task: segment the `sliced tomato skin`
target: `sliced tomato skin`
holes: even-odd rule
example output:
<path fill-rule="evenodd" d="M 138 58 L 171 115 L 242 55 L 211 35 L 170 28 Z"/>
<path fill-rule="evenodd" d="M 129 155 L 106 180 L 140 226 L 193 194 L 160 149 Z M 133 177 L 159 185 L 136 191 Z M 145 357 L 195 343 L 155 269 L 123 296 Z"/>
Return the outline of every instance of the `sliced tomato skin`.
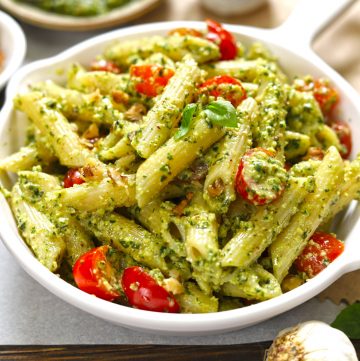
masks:
<path fill-rule="evenodd" d="M 166 86 L 170 78 L 174 75 L 174 71 L 169 68 L 165 68 L 159 65 L 151 64 L 146 64 L 142 65 L 132 65 L 130 68 L 130 76 L 134 79 L 135 83 L 135 87 L 136 91 L 149 97 L 154 97 L 160 94 L 165 86 Z"/>
<path fill-rule="evenodd" d="M 120 293 L 110 284 L 111 278 L 114 271 L 111 266 L 106 257 L 109 247 L 105 245 L 93 249 L 79 257 L 73 268 L 73 274 L 75 282 L 79 289 L 90 294 L 94 295 L 99 298 L 109 301 L 113 301 L 120 297 Z"/>
<path fill-rule="evenodd" d="M 327 265 L 335 260 L 344 250 L 344 243 L 337 239 L 334 235 L 323 232 L 315 232 L 311 238 L 301 254 L 296 260 L 294 264 L 297 270 L 306 274 L 310 278 L 311 278 L 318 274 L 327 267 Z"/>
<path fill-rule="evenodd" d="M 340 99 L 338 92 L 331 86 L 327 83 L 320 79 L 314 81 L 314 96 L 318 103 L 322 111 L 325 116 L 329 115 L 337 105 Z"/>
<path fill-rule="evenodd" d="M 76 184 L 79 185 L 84 183 L 85 181 L 81 173 L 78 168 L 72 168 L 65 174 L 63 182 L 64 188 L 68 188 L 72 187 Z"/>
<path fill-rule="evenodd" d="M 90 70 L 93 71 L 101 71 L 110 72 L 115 74 L 119 74 L 121 73 L 121 69 L 118 65 L 113 62 L 103 59 L 101 60 L 93 61 L 90 66 Z"/>
<path fill-rule="evenodd" d="M 324 116 L 329 116 L 340 101 L 340 96 L 336 89 L 330 85 L 328 81 L 324 79 L 318 79 L 305 82 L 302 85 L 295 88 L 300 91 L 312 91 L 315 98 Z"/>
<path fill-rule="evenodd" d="M 211 19 L 207 19 L 206 22 L 208 30 L 208 34 L 205 36 L 208 40 L 218 44 L 220 51 L 221 55 L 220 60 L 231 60 L 236 58 L 237 54 L 237 49 L 236 40 L 234 36 L 230 32 L 223 28 L 221 24 Z"/>
<path fill-rule="evenodd" d="M 237 79 L 227 75 L 220 75 L 208 79 L 200 85 L 200 92 L 205 93 L 207 92 L 210 95 L 216 98 L 220 96 L 227 100 L 231 102 L 234 107 L 237 107 L 247 96 L 246 92 L 242 85 L 242 83 Z M 220 88 L 222 84 L 227 85 L 225 84 L 235 85 L 239 87 L 239 91 L 235 94 Z M 238 93 L 242 93 L 239 95 Z"/>
<path fill-rule="evenodd" d="M 261 152 L 265 153 L 268 157 L 274 157 L 275 155 L 272 151 L 259 147 L 248 150 L 246 153 L 245 153 L 240 162 L 236 176 L 235 181 L 235 186 L 236 190 L 244 199 L 253 204 L 257 206 L 268 204 L 273 202 L 280 197 L 285 189 L 285 184 L 282 184 L 278 191 L 270 198 L 268 197 L 263 197 L 254 192 L 251 191 L 256 183 L 253 179 L 246 178 L 244 173 L 248 165 L 248 161 L 255 152 Z M 283 172 L 286 172 L 285 167 Z"/>
<path fill-rule="evenodd" d="M 331 122 L 331 128 L 334 130 L 338 137 L 340 142 L 343 147 L 343 151 L 340 152 L 341 155 L 343 159 L 348 159 L 351 153 L 352 149 L 352 134 L 351 129 L 348 123 L 344 121 L 338 120 L 336 120 Z"/>
<path fill-rule="evenodd" d="M 125 295 L 126 295 L 131 306 L 135 308 L 157 312 L 161 312 L 176 313 L 180 312 L 180 307 L 173 295 L 168 292 L 161 286 L 157 283 L 155 279 L 142 268 L 137 266 L 125 268 L 122 278 L 122 285 Z"/>

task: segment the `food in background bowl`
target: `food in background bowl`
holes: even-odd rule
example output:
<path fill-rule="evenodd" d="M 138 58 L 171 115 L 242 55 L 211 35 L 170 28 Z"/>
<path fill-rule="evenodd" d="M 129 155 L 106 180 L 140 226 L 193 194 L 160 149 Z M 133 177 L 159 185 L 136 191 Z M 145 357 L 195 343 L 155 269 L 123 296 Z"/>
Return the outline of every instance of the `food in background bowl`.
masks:
<path fill-rule="evenodd" d="M 220 311 L 267 300 L 295 287 L 319 273 L 344 250 L 343 243 L 324 230 L 333 216 L 359 196 L 360 160 L 342 160 L 351 153 L 351 133 L 347 123 L 338 121 L 335 110 L 339 106 L 339 95 L 327 80 L 306 76 L 289 82 L 273 55 L 259 42 L 246 48 L 219 24 L 208 20 L 208 31 L 203 33 L 192 29 L 175 29 L 168 35 L 113 43 L 91 64 L 74 64 L 69 70 L 67 84 L 57 84 L 50 80 L 31 84 L 28 92 L 18 94 L 14 100 L 15 107 L 26 114 L 30 121 L 26 145 L 0 162 L 0 169 L 18 174 L 18 179 L 8 196 L 20 233 L 41 263 L 81 289 L 104 299 L 154 311 L 195 313 Z"/>
<path fill-rule="evenodd" d="M 57 1 L 47 0 L 36 0 L 30 2 L 31 5 L 42 9 L 47 11 L 66 15 L 75 16 L 91 16 L 103 14 L 114 9 L 122 6 L 134 0 L 70 0 Z M 29 1 L 19 0 L 15 0 L 13 1 L 20 2 L 29 4 Z"/>

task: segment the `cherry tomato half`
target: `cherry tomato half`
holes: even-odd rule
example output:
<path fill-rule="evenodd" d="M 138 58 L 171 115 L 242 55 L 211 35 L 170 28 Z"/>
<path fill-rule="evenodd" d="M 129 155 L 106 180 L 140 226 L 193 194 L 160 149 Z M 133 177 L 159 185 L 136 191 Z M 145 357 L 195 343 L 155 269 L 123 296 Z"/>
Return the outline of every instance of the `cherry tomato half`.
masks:
<path fill-rule="evenodd" d="M 130 304 L 134 307 L 139 309 L 160 312 L 176 313 L 180 311 L 179 305 L 173 295 L 168 292 L 161 286 L 157 283 L 155 279 L 146 272 L 143 268 L 136 266 L 124 269 L 122 280 L 122 285 L 124 292 L 127 297 Z"/>
<path fill-rule="evenodd" d="M 239 80 L 230 76 L 225 75 L 221 75 L 210 78 L 200 85 L 200 92 L 207 93 L 212 96 L 216 97 L 220 96 L 229 101 L 236 107 L 247 97 L 246 92 Z"/>
<path fill-rule="evenodd" d="M 120 292 L 112 285 L 117 282 L 114 270 L 110 263 L 107 259 L 106 255 L 110 247 L 105 245 L 92 249 L 78 258 L 73 268 L 73 273 L 74 279 L 78 287 L 83 291 L 108 301 L 112 301 L 120 297 Z"/>
<path fill-rule="evenodd" d="M 331 86 L 330 86 L 329 82 L 321 79 L 319 79 L 314 81 L 314 96 L 319 104 L 322 111 L 324 115 L 330 114 L 335 107 L 339 101 L 339 95 L 337 91 Z"/>
<path fill-rule="evenodd" d="M 288 177 L 287 172 L 282 163 L 274 157 L 274 153 L 268 150 L 259 147 L 251 149 L 245 153 L 240 162 L 235 180 L 235 186 L 238 193 L 246 200 L 255 205 L 262 205 L 271 203 L 280 197 L 285 189 Z"/>
<path fill-rule="evenodd" d="M 174 75 L 174 71 L 172 69 L 163 67 L 159 65 L 149 64 L 143 65 L 132 65 L 130 68 L 130 75 L 135 82 L 135 89 L 140 93 L 145 95 L 149 97 L 154 97 L 160 94 L 165 86 L 166 86 L 170 78 Z"/>
<path fill-rule="evenodd" d="M 338 103 L 340 99 L 338 92 L 331 86 L 328 80 L 324 79 L 318 79 L 313 81 L 307 81 L 297 87 L 297 90 L 302 91 L 312 91 L 316 100 L 317 101 L 324 116 L 328 116 L 333 110 Z"/>
<path fill-rule="evenodd" d="M 81 184 L 85 182 L 84 178 L 78 168 L 72 168 L 66 173 L 63 182 L 64 188 L 68 188 L 72 187 L 76 184 Z"/>
<path fill-rule="evenodd" d="M 328 264 L 335 260 L 344 250 L 344 244 L 334 236 L 334 235 L 322 232 L 315 232 L 311 238 L 301 254 L 296 260 L 294 264 L 298 271 L 306 273 L 308 277 L 312 278 L 326 268 Z"/>
<path fill-rule="evenodd" d="M 344 121 L 338 120 L 334 121 L 332 121 L 331 126 L 331 127 L 335 132 L 336 133 L 343 148 L 344 149 L 340 152 L 342 157 L 345 159 L 348 159 L 352 150 L 352 138 L 351 129 L 348 123 Z"/>
<path fill-rule="evenodd" d="M 100 59 L 102 60 L 93 61 L 90 66 L 91 71 L 102 71 L 111 72 L 117 74 L 121 73 L 121 69 L 118 65 L 113 62 L 104 59 Z"/>
<path fill-rule="evenodd" d="M 231 60 L 235 58 L 237 54 L 237 48 L 236 41 L 233 35 L 225 29 L 223 28 L 221 24 L 211 19 L 207 19 L 206 22 L 208 29 L 208 33 L 206 36 L 207 39 L 218 44 L 220 51 L 221 55 L 220 60 Z"/>

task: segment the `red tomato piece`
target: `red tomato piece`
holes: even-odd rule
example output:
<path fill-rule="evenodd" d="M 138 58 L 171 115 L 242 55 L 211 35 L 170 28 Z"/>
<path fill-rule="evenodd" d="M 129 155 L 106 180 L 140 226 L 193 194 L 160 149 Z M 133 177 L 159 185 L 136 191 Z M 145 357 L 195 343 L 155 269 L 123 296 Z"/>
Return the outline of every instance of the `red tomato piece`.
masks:
<path fill-rule="evenodd" d="M 143 268 L 137 266 L 125 268 L 122 279 L 122 285 L 125 295 L 126 295 L 131 306 L 139 309 L 160 312 L 178 313 L 181 310 L 174 296 L 157 283 L 155 279 L 146 272 Z"/>
<path fill-rule="evenodd" d="M 78 168 L 72 168 L 66 173 L 63 181 L 64 187 L 64 188 L 68 188 L 72 187 L 76 184 L 81 184 L 85 182 L 84 178 Z"/>
<path fill-rule="evenodd" d="M 92 62 L 90 67 L 91 71 L 102 71 L 111 72 L 117 74 L 121 73 L 121 68 L 113 62 L 102 59 L 103 60 L 99 60 Z"/>
<path fill-rule="evenodd" d="M 301 254 L 296 260 L 294 264 L 298 271 L 306 273 L 308 277 L 312 278 L 319 273 L 324 269 L 341 254 L 344 250 L 344 243 L 337 239 L 334 235 L 322 232 L 315 232 L 311 238 Z"/>
<path fill-rule="evenodd" d="M 183 27 L 184 28 L 176 28 L 170 31 L 169 31 L 168 35 L 175 35 L 184 36 L 188 35 L 198 37 L 203 37 L 203 33 L 195 29 L 191 28 L 187 28 Z"/>
<path fill-rule="evenodd" d="M 132 65 L 130 68 L 130 75 L 135 82 L 135 89 L 140 93 L 145 95 L 149 97 L 154 97 L 160 94 L 165 86 L 166 86 L 170 78 L 174 75 L 174 71 L 172 69 L 163 67 L 159 65 L 149 64 L 144 65 Z"/>
<path fill-rule="evenodd" d="M 246 200 L 255 205 L 262 205 L 271 203 L 280 197 L 285 189 L 288 177 L 287 172 L 281 162 L 274 158 L 274 153 L 268 150 L 259 147 L 251 149 L 245 153 L 240 162 L 235 180 L 235 186 L 238 193 Z"/>
<path fill-rule="evenodd" d="M 344 121 L 338 120 L 334 121 L 333 120 L 330 127 L 334 130 L 338 137 L 340 142 L 343 147 L 341 154 L 344 159 L 348 159 L 352 150 L 352 138 L 351 129 L 348 123 Z"/>
<path fill-rule="evenodd" d="M 313 81 L 309 80 L 303 82 L 303 84 L 297 86 L 297 90 L 302 91 L 312 91 L 316 100 L 317 101 L 324 116 L 328 116 L 331 113 L 338 103 L 340 99 L 339 95 L 335 88 L 331 86 L 328 80 L 324 79 L 318 79 Z"/>
<path fill-rule="evenodd" d="M 210 41 L 215 42 L 219 47 L 221 55 L 221 60 L 231 60 L 235 58 L 237 54 L 237 49 L 236 40 L 234 36 L 230 32 L 223 28 L 221 24 L 211 19 L 207 19 L 206 22 L 208 29 L 208 33 L 205 37 Z"/>
<path fill-rule="evenodd" d="M 331 86 L 330 86 L 329 82 L 322 79 L 319 79 L 314 81 L 314 96 L 319 104 L 322 111 L 324 115 L 330 114 L 335 107 L 339 101 L 339 95 L 337 91 Z"/>
<path fill-rule="evenodd" d="M 113 285 L 116 281 L 115 272 L 112 266 L 106 257 L 109 247 L 105 245 L 92 249 L 78 258 L 73 268 L 73 273 L 74 279 L 78 287 L 83 291 L 105 300 L 112 301 L 120 297 L 120 293 L 118 291 Z"/>
<path fill-rule="evenodd" d="M 207 93 L 212 96 L 216 97 L 216 98 L 220 96 L 229 101 L 236 107 L 247 97 L 246 92 L 239 80 L 230 76 L 225 75 L 221 75 L 210 78 L 200 85 L 200 92 Z"/>

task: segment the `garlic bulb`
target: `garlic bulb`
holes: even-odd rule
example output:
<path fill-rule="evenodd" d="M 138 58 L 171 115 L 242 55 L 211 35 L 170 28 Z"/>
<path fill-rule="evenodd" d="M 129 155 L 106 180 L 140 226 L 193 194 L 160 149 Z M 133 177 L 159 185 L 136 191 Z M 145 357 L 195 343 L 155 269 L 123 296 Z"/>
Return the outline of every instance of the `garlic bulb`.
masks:
<path fill-rule="evenodd" d="M 280 332 L 272 344 L 267 353 L 265 361 L 354 361 L 358 361 L 354 347 L 348 337 L 341 331 L 330 326 L 325 323 L 318 321 L 308 321 L 286 329 Z"/>

